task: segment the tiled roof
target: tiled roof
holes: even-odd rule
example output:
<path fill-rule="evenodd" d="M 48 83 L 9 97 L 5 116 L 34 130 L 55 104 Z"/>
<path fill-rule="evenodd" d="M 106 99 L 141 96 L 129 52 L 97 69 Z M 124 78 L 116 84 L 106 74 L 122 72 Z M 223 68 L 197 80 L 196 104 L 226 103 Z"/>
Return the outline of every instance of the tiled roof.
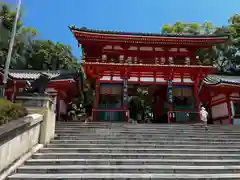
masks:
<path fill-rule="evenodd" d="M 205 38 L 209 37 L 214 38 L 214 37 L 219 38 L 226 37 L 230 36 L 228 34 L 216 35 L 201 35 L 185 34 L 187 33 L 181 34 L 171 34 L 153 33 L 149 33 L 133 32 L 129 32 L 115 31 L 99 30 L 89 29 L 85 27 L 79 28 L 78 28 L 73 25 L 74 26 L 69 26 L 69 29 L 72 31 L 86 32 L 93 33 L 111 34 L 126 35 L 130 35 L 147 36 L 151 36 L 168 37 L 185 37 L 192 38 L 190 37 L 197 38 Z"/>
<path fill-rule="evenodd" d="M 222 85 L 220 84 L 225 85 L 223 84 L 228 85 L 234 85 L 238 86 L 239 85 L 240 87 L 240 76 L 230 76 L 214 75 L 210 75 L 208 76 L 204 79 L 204 83 L 208 85 Z"/>
<path fill-rule="evenodd" d="M 41 74 L 45 74 L 49 76 L 52 80 L 62 79 L 66 79 L 73 78 L 73 76 L 75 73 L 76 72 L 62 71 L 42 71 L 24 70 L 10 70 L 9 75 L 9 77 L 14 79 L 25 80 L 25 79 L 30 80 L 34 80 L 38 78 Z"/>
<path fill-rule="evenodd" d="M 11 77 L 14 79 L 31 79 L 33 80 L 39 78 L 40 74 L 41 75 L 41 72 L 10 72 L 9 75 Z M 55 73 L 43 72 L 42 74 L 46 74 L 47 75 L 51 78 L 56 77 L 60 75 L 59 73 Z"/>

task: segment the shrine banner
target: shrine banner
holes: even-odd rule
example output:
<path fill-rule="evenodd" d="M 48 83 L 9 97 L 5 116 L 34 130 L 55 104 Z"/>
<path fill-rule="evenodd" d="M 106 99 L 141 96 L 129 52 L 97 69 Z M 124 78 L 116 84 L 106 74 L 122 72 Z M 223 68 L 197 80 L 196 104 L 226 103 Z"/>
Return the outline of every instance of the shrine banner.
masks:
<path fill-rule="evenodd" d="M 123 79 L 123 104 L 126 104 L 124 105 L 128 104 L 128 80 L 127 79 Z"/>
<path fill-rule="evenodd" d="M 173 102 L 173 92 L 172 81 L 169 81 L 168 84 L 168 100 L 169 104 L 172 104 Z"/>

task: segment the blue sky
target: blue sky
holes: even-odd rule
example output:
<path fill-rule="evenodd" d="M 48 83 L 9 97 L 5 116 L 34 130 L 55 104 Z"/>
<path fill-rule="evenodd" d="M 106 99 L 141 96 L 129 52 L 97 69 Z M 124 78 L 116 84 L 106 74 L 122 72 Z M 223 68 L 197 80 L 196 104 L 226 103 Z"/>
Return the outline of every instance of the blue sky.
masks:
<path fill-rule="evenodd" d="M 97 29 L 134 32 L 160 32 L 160 29 L 163 24 L 171 24 L 177 21 L 192 22 L 198 22 L 202 23 L 206 20 L 213 22 L 216 25 L 226 25 L 229 17 L 235 13 L 240 13 L 240 0 L 158 0 L 22 0 L 24 10 L 23 23 L 27 26 L 35 27 L 40 33 L 40 38 L 61 42 L 72 46 L 74 55 L 80 58 L 80 49 L 78 49 L 76 41 L 67 26 L 75 24 L 78 28 L 84 26 L 93 29 Z M 18 0 L 4 0 L 11 3 L 16 3 Z"/>

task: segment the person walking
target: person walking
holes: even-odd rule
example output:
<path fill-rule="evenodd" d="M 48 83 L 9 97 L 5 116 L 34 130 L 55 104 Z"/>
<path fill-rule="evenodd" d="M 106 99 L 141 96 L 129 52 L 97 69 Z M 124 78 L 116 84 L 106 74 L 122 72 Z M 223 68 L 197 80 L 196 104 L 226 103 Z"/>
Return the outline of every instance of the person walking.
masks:
<path fill-rule="evenodd" d="M 206 107 L 201 107 L 200 114 L 200 120 L 201 120 L 203 125 L 205 128 L 205 130 L 208 130 L 207 121 L 208 117 L 208 113 L 205 108 Z"/>

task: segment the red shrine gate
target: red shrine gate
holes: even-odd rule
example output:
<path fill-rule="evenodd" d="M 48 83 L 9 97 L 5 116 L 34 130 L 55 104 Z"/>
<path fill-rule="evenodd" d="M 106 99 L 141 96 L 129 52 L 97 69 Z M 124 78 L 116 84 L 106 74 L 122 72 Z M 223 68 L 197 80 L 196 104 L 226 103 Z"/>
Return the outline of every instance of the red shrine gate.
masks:
<path fill-rule="evenodd" d="M 176 35 L 168 35 L 118 32 L 104 31 L 97 31 L 84 28 L 79 29 L 75 27 L 69 27 L 81 46 L 83 51 L 83 56 L 85 71 L 88 76 L 96 80 L 96 97 L 93 112 L 101 112 L 109 115 L 115 112 L 109 119 L 124 119 L 127 111 L 128 98 L 131 93 L 131 87 L 136 84 L 141 85 L 153 86 L 151 94 L 154 98 L 155 116 L 160 123 L 163 116 L 163 111 L 167 112 L 176 111 L 176 122 L 183 121 L 182 112 L 199 112 L 200 100 L 198 95 L 199 91 L 200 83 L 207 75 L 216 72 L 212 63 L 208 64 L 202 64 L 200 59 L 196 57 L 196 52 L 202 48 L 210 48 L 217 44 L 226 42 L 229 36 L 198 36 Z M 97 118 L 105 119 L 103 114 Z M 117 112 L 123 115 L 116 117 Z"/>

